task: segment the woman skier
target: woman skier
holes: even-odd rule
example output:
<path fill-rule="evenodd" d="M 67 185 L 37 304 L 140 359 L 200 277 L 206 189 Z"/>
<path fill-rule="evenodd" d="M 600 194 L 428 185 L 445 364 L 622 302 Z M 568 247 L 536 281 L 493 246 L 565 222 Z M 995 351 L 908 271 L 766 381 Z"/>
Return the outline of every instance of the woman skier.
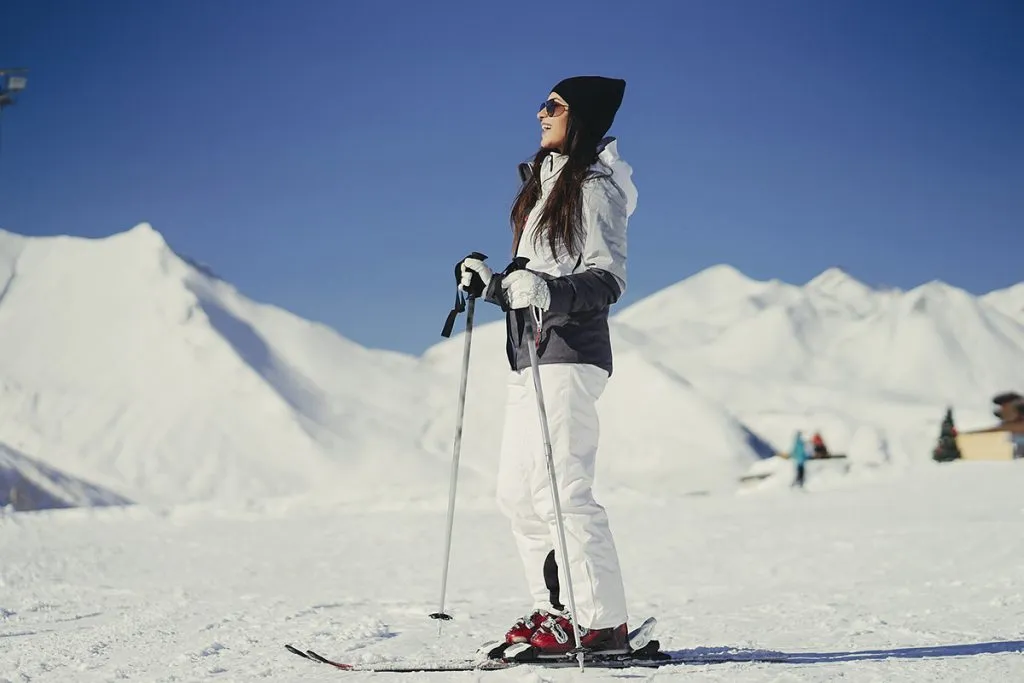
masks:
<path fill-rule="evenodd" d="M 534 611 L 516 622 L 506 634 L 506 642 L 529 642 L 543 653 L 564 653 L 575 647 L 572 619 L 576 620 L 583 647 L 592 650 L 625 650 L 628 646 L 626 601 L 618 557 L 605 509 L 595 499 L 592 492 L 599 431 L 596 403 L 613 371 L 608 322 L 609 310 L 626 288 L 626 228 L 638 200 L 630 166 L 619 157 L 615 137 L 605 137 L 622 102 L 626 81 L 596 76 L 578 76 L 559 81 L 540 108 L 541 144 L 530 165 L 522 164 L 524 181 L 510 212 L 514 255 L 527 266 L 495 273 L 482 261 L 469 256 L 460 262 L 463 288 L 501 306 L 506 313 L 509 372 L 496 501 L 508 519 L 522 560 Z M 566 586 L 565 573 L 553 560 L 558 538 L 527 343 L 536 347 L 577 613 L 569 614 L 559 601 L 559 585 Z"/>

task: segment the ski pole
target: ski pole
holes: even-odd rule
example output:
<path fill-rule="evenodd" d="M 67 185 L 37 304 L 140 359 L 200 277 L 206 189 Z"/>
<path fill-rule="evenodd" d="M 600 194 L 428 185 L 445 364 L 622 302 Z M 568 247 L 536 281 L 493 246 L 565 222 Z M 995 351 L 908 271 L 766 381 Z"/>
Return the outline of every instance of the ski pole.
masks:
<path fill-rule="evenodd" d="M 564 569 L 568 591 L 573 630 L 575 641 L 575 649 L 581 672 L 584 667 L 584 652 L 579 631 L 574 593 L 566 545 L 564 525 L 559 497 L 549 430 L 539 371 L 539 364 L 537 348 L 540 332 L 540 326 L 531 307 L 528 327 L 532 328 L 532 339 L 528 344 L 536 398 L 546 460 L 551 495 L 554 508 L 562 565 Z"/>
<path fill-rule="evenodd" d="M 432 619 L 451 620 L 451 616 L 445 612 L 445 603 L 454 516 L 459 463 L 461 447 L 471 345 L 475 307 L 476 292 L 472 283 L 465 307 L 467 315 L 459 395 L 457 409 L 456 423 L 450 479 L 443 569 L 438 611 L 429 615 Z M 442 333 L 444 337 L 449 337 L 455 316 L 462 310 L 462 302 L 458 289 L 456 295 L 456 304 L 449 316 Z M 485 255 L 475 252 L 470 256 L 481 260 L 487 259 Z M 456 269 L 456 281 L 461 284 L 460 264 Z"/>

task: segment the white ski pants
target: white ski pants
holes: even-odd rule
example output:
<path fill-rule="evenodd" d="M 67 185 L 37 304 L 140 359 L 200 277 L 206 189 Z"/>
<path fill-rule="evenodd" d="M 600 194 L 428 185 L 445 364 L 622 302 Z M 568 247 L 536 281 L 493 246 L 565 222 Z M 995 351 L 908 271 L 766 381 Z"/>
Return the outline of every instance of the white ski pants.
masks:
<path fill-rule="evenodd" d="M 617 554 L 605 509 L 595 501 L 592 491 L 599 434 L 599 424 L 596 403 L 609 380 L 606 370 L 585 364 L 541 364 L 539 369 L 547 416 L 560 503 L 563 514 L 567 549 L 579 624 L 590 629 L 613 627 L 628 621 L 623 583 Z M 550 488 L 532 372 L 531 368 L 509 374 L 502 444 L 498 473 L 497 500 L 500 510 L 509 518 L 535 608 L 552 608 L 543 575 L 544 560 L 553 548 L 557 562 L 561 604 L 569 608 L 568 592 Z"/>

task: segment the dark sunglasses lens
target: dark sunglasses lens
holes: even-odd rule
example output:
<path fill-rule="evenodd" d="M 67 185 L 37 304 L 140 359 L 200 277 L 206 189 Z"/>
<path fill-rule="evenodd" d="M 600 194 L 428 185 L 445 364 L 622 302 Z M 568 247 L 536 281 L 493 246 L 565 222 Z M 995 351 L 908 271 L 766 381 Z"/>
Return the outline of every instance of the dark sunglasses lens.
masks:
<path fill-rule="evenodd" d="M 542 103 L 541 108 L 543 110 L 545 110 L 548 116 L 554 116 L 558 105 L 557 101 L 553 100 L 548 100 Z"/>

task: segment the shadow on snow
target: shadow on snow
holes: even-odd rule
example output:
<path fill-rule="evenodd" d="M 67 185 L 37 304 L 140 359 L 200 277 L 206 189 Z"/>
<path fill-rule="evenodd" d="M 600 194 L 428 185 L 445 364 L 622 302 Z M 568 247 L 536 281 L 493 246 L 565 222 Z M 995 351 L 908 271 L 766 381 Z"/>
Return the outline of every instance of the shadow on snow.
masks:
<path fill-rule="evenodd" d="M 785 652 L 761 649 L 739 649 L 728 647 L 705 647 L 665 652 L 673 658 L 687 663 L 774 662 L 797 664 L 821 664 L 858 661 L 873 661 L 891 659 L 924 659 L 1024 652 L 1024 640 L 979 643 L 853 651 L 821 652 Z"/>

